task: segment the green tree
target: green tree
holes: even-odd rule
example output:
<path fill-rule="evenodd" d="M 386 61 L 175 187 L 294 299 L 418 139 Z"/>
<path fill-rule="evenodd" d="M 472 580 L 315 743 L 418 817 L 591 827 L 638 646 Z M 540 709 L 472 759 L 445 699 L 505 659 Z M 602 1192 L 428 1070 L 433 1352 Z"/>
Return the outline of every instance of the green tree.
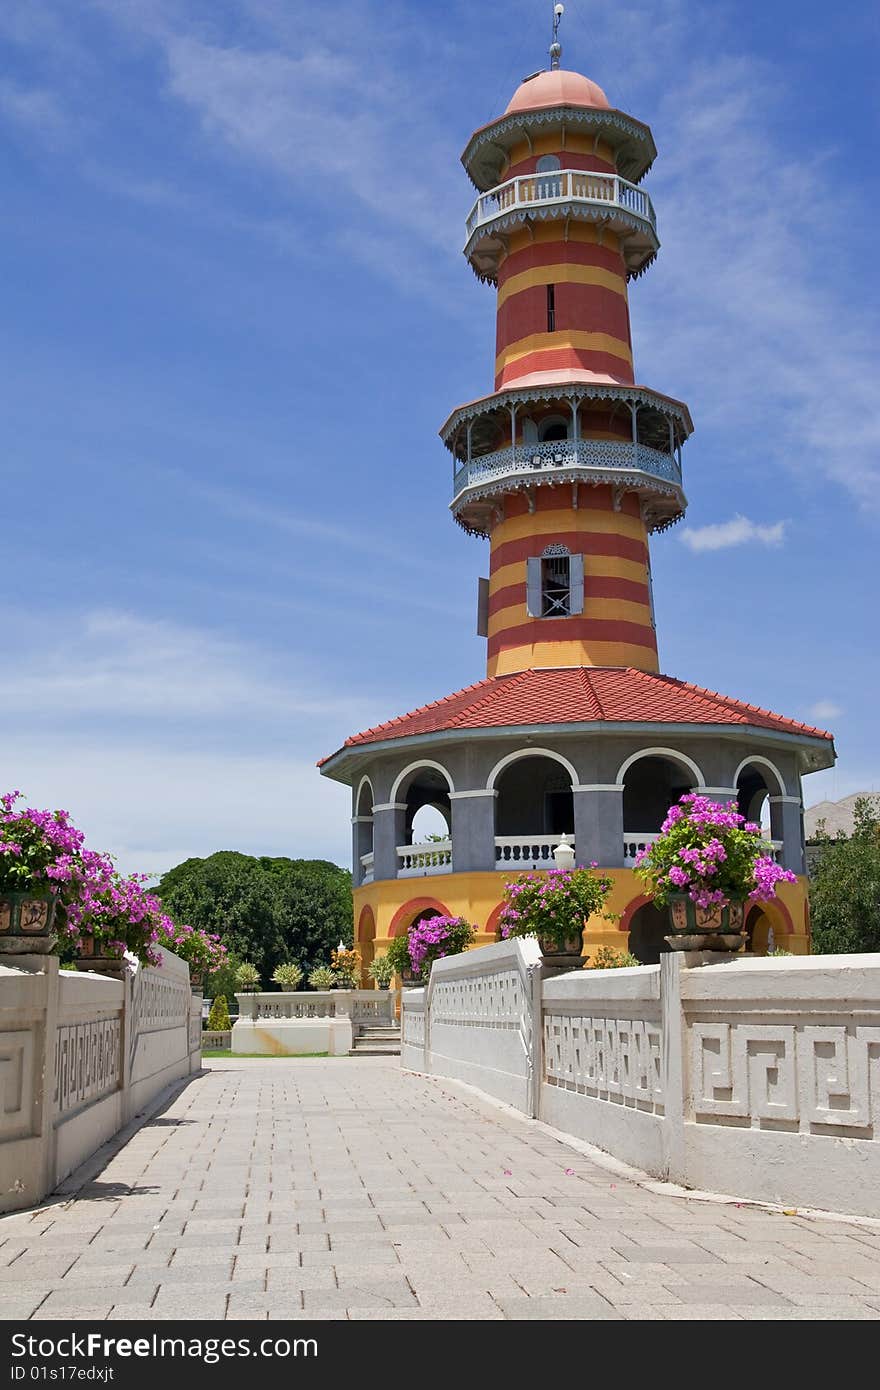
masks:
<path fill-rule="evenodd" d="M 818 954 L 880 951 L 880 798 L 863 796 L 855 801 L 853 834 L 849 837 L 840 834 L 834 839 L 826 842 L 816 865 L 810 891 L 813 951 Z"/>
<path fill-rule="evenodd" d="M 262 979 L 270 979 L 278 965 L 293 959 L 301 963 L 305 972 L 325 961 L 340 939 L 350 945 L 352 938 L 351 876 L 347 871 L 327 861 L 248 856 L 234 851 L 220 851 L 204 859 L 189 859 L 164 874 L 156 890 L 166 911 L 175 919 L 217 932 L 237 962 L 248 960 L 256 966 Z M 225 979 L 215 985 L 212 993 L 235 993 Z"/>
<path fill-rule="evenodd" d="M 212 1004 L 207 1022 L 207 1029 L 213 1031 L 227 1031 L 232 1027 L 225 995 L 217 995 Z"/>

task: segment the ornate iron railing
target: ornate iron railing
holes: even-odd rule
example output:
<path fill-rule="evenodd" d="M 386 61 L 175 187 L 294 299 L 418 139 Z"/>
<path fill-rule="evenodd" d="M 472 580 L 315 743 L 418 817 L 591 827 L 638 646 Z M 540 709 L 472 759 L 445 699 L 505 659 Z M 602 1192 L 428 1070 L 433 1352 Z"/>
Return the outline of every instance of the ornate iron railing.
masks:
<path fill-rule="evenodd" d="M 590 473 L 642 473 L 681 487 L 681 469 L 675 456 L 642 444 L 620 441 L 597 440 L 559 441 L 511 446 L 472 459 L 457 470 L 454 479 L 454 499 L 466 489 L 515 475 L 529 475 L 560 470 L 582 469 Z"/>

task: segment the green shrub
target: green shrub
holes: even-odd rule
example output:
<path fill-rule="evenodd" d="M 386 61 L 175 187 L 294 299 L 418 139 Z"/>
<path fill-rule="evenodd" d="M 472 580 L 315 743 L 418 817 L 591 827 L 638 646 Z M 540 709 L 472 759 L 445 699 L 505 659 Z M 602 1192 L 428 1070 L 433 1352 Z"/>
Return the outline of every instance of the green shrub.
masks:
<path fill-rule="evenodd" d="M 232 1028 L 225 995 L 218 995 L 213 1001 L 207 1021 L 207 1028 L 211 1031 L 227 1031 Z"/>
<path fill-rule="evenodd" d="M 318 990 L 325 990 L 332 989 L 336 983 L 336 977 L 333 971 L 327 966 L 321 966 L 312 970 L 308 978 L 308 981 L 312 988 Z"/>
<path fill-rule="evenodd" d="M 637 957 L 627 950 L 620 950 L 606 946 L 601 946 L 597 950 L 590 966 L 593 969 L 606 969 L 627 968 L 637 966 L 641 963 Z"/>
<path fill-rule="evenodd" d="M 276 968 L 271 979 L 285 990 L 296 991 L 301 982 L 303 977 L 303 969 L 297 963 L 283 963 Z"/>

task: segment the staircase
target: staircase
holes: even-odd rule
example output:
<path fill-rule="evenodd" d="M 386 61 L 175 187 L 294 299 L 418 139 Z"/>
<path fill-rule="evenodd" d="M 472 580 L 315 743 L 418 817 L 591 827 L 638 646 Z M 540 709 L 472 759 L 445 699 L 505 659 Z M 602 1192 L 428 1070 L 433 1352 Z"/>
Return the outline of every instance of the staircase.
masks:
<path fill-rule="evenodd" d="M 392 1025 L 360 1024 L 349 1056 L 400 1056 L 400 1029 L 399 1024 Z"/>

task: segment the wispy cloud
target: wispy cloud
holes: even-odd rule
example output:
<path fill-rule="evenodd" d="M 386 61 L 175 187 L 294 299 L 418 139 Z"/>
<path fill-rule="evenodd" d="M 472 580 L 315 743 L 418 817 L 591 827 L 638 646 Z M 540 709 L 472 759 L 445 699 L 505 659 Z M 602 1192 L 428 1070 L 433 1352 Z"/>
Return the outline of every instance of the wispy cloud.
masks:
<path fill-rule="evenodd" d="M 808 708 L 807 715 L 815 721 L 833 720 L 841 716 L 844 712 L 842 707 L 830 699 L 821 699 Z"/>
<path fill-rule="evenodd" d="M 787 522 L 781 521 L 771 524 L 758 524 L 740 514 L 728 521 L 684 529 L 680 534 L 680 540 L 694 552 L 715 551 L 755 542 L 767 546 L 779 546 L 783 541 Z"/>
<path fill-rule="evenodd" d="M 25 724 L 62 711 L 66 721 L 97 717 L 153 721 L 170 729 L 178 721 L 197 721 L 200 725 L 229 723 L 248 724 L 255 719 L 290 725 L 291 721 L 336 721 L 354 727 L 370 712 L 362 701 L 341 695 L 321 684 L 318 672 L 308 672 L 308 679 L 294 680 L 269 651 L 202 629 L 107 608 L 69 619 L 31 617 L 27 624 L 30 637 L 14 667 L 7 667 L 0 689 L 0 710 Z M 11 614 L 4 626 L 7 632 L 16 619 Z"/>
<path fill-rule="evenodd" d="M 23 128 L 30 135 L 37 135 L 42 143 L 56 148 L 67 144 L 71 133 L 71 115 L 63 109 L 58 93 L 48 89 L 26 86 L 8 79 L 0 79 L 0 116 Z"/>

